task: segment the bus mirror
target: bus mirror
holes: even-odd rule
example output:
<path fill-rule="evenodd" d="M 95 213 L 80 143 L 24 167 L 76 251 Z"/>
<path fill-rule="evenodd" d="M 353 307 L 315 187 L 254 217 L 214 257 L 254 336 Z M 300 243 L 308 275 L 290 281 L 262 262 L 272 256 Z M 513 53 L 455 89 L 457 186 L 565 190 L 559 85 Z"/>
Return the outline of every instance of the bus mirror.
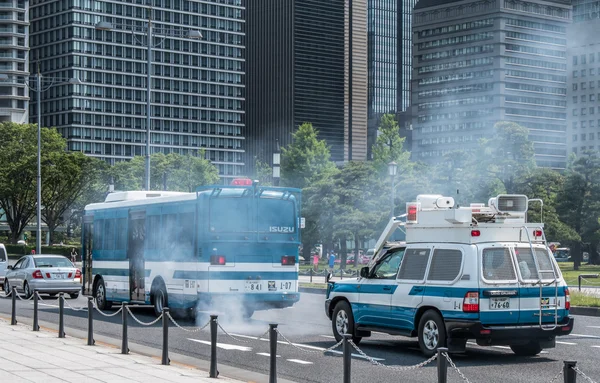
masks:
<path fill-rule="evenodd" d="M 369 268 L 367 267 L 362 267 L 360 271 L 360 277 L 363 278 L 368 278 L 369 272 Z"/>

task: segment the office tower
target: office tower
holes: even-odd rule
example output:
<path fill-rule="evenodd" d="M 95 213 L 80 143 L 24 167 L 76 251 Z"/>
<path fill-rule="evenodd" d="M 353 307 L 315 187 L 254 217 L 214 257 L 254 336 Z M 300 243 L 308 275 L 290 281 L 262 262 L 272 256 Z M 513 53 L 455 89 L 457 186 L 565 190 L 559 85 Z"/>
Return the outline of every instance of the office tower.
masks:
<path fill-rule="evenodd" d="M 580 155 L 587 151 L 600 151 L 600 37 L 598 33 L 600 26 L 600 1 L 574 0 L 573 4 L 573 24 L 568 28 L 567 71 L 569 82 L 567 89 L 567 121 L 567 146 L 570 153 Z"/>
<path fill-rule="evenodd" d="M 206 149 L 206 157 L 215 163 L 223 180 L 243 174 L 244 140 L 244 63 L 245 59 L 244 2 L 240 0 L 126 0 L 119 2 L 99 0 L 44 1 L 32 0 L 30 8 L 31 34 L 31 69 L 39 65 L 42 75 L 60 78 L 78 78 L 83 84 L 57 84 L 44 92 L 42 99 L 42 125 L 56 127 L 68 141 L 68 149 L 101 158 L 111 163 L 146 154 L 145 148 L 146 138 L 147 42 L 145 29 L 150 17 L 155 33 L 151 40 L 153 57 L 151 69 L 151 152 L 194 154 L 200 149 Z M 203 38 L 195 41 L 187 36 L 190 30 L 201 31 Z M 95 29 L 99 22 L 111 23 L 112 30 Z M 35 121 L 35 112 L 29 116 Z"/>
<path fill-rule="evenodd" d="M 410 101 L 410 83 L 412 67 L 412 12 L 417 0 L 369 0 L 368 5 L 368 145 L 370 158 L 370 149 L 376 140 L 378 127 L 381 116 L 386 113 L 402 115 L 409 109 Z"/>
<path fill-rule="evenodd" d="M 29 91 L 27 86 L 29 73 L 29 68 L 27 64 L 29 44 L 28 0 L 3 0 L 0 4 L 0 72 L 3 76 L 0 86 L 0 122 L 12 121 L 18 123 L 28 123 L 28 113 Z"/>
<path fill-rule="evenodd" d="M 529 138 L 534 144 L 536 161 L 539 166 L 560 169 L 566 167 L 566 88 L 567 84 L 566 41 L 566 28 L 570 20 L 570 1 L 527 1 L 515 0 L 493 1 L 459 1 L 421 0 L 415 7 L 413 21 L 414 54 L 413 65 L 413 159 L 429 162 L 440 162 L 444 154 L 454 150 L 478 148 L 478 139 L 492 136 L 494 124 L 499 121 L 515 122 L 529 129 Z"/>
<path fill-rule="evenodd" d="M 270 0 L 255 0 L 247 2 L 247 144 L 249 172 L 252 172 L 256 159 L 270 164 L 277 144 L 287 146 L 298 126 L 305 122 L 310 122 L 319 131 L 319 139 L 325 139 L 331 150 L 331 159 L 340 162 L 345 160 L 366 158 L 366 41 L 366 0 L 312 0 L 292 1 Z"/>

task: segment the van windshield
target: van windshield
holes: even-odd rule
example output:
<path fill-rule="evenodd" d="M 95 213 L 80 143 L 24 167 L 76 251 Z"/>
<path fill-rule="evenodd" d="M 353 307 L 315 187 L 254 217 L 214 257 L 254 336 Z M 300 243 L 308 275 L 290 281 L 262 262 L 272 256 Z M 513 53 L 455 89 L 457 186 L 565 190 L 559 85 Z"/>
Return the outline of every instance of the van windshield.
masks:
<path fill-rule="evenodd" d="M 4 248 L 0 248 L 0 262 L 6 262 L 7 258 L 6 252 Z"/>

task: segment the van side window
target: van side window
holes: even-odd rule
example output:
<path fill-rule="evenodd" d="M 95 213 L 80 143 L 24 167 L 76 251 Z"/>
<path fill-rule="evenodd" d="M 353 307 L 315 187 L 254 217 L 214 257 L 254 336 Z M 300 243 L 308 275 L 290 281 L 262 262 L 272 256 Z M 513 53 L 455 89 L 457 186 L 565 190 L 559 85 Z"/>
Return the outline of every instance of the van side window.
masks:
<path fill-rule="evenodd" d="M 407 249 L 398 275 L 398 279 L 415 280 L 422 280 L 424 279 L 430 253 L 430 249 Z"/>
<path fill-rule="evenodd" d="M 0 248 L 0 262 L 6 262 L 7 259 L 5 250 L 3 249 L 5 248 Z"/>
<path fill-rule="evenodd" d="M 462 253 L 460 250 L 446 249 L 434 249 L 434 250 L 427 280 L 442 281 L 452 281 L 456 279 L 461 271 L 462 261 Z"/>
<path fill-rule="evenodd" d="M 494 281 L 501 280 L 515 280 L 516 278 L 515 272 L 512 264 L 510 252 L 508 248 L 489 248 L 483 250 L 482 263 L 483 261 L 483 276 L 485 279 Z"/>
<path fill-rule="evenodd" d="M 403 257 L 404 253 L 404 249 L 403 249 L 387 255 L 382 262 L 378 263 L 375 268 L 372 275 L 376 279 L 395 279 Z"/>

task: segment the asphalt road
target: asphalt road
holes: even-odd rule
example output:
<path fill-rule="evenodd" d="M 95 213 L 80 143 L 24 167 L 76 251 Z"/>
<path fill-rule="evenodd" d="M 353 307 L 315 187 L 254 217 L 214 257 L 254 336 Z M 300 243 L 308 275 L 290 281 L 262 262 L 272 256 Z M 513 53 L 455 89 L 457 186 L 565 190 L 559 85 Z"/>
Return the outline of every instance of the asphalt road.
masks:
<path fill-rule="evenodd" d="M 258 312 L 249 320 L 237 320 L 220 315 L 219 321 L 222 326 L 234 338 L 219 332 L 218 362 L 224 364 L 268 375 L 269 367 L 269 344 L 267 339 L 256 339 L 268 330 L 269 323 L 277 323 L 281 334 L 297 345 L 292 347 L 279 336 L 277 371 L 279 377 L 298 382 L 339 383 L 342 379 L 343 367 L 340 346 L 337 353 L 323 353 L 323 350 L 334 345 L 330 323 L 324 313 L 324 295 L 303 293 L 300 302 L 292 308 Z M 462 373 L 472 382 L 550 382 L 562 370 L 563 360 L 575 360 L 582 371 L 596 381 L 600 381 L 600 317 L 576 316 L 575 329 L 571 335 L 559 338 L 556 348 L 547 350 L 537 357 L 518 357 L 505 347 L 485 348 L 470 344 L 465 354 L 451 356 Z M 376 334 L 372 337 L 364 339 L 359 347 L 363 352 L 387 367 L 374 365 L 356 353 L 352 361 L 352 382 L 386 382 L 399 381 L 422 382 L 437 382 L 435 362 L 421 368 L 407 371 L 398 371 L 393 368 L 410 366 L 424 361 L 415 339 Z M 208 328 L 198 332 L 188 332 L 171 326 L 169 340 L 170 352 L 182 354 L 205 360 L 210 360 L 210 334 Z M 160 322 L 147 328 L 129 318 L 129 341 L 160 349 L 162 344 L 162 331 Z M 109 319 L 95 312 L 95 333 L 121 339 L 121 314 Z M 65 327 L 82 330 L 87 330 L 87 312 L 67 309 L 65 313 Z M 58 305 L 56 300 L 43 296 L 47 301 L 40 303 L 40 320 L 58 324 Z M 30 301 L 17 301 L 18 317 L 33 317 L 33 303 Z M 135 316 L 141 321 L 150 322 L 154 319 L 150 308 L 131 308 Z M 11 300 L 4 297 L 2 292 L 0 300 L 0 316 L 10 317 Z M 88 305 L 85 296 L 75 300 L 67 299 L 68 305 L 78 308 Z M 190 331 L 197 327 L 195 322 L 176 319 L 182 326 Z M 449 382 L 463 382 L 455 371 L 449 373 Z M 208 322 L 208 315 L 201 315 L 196 321 L 201 326 Z M 577 381 L 585 381 L 581 376 Z M 561 377 L 554 382 L 562 381 Z"/>

